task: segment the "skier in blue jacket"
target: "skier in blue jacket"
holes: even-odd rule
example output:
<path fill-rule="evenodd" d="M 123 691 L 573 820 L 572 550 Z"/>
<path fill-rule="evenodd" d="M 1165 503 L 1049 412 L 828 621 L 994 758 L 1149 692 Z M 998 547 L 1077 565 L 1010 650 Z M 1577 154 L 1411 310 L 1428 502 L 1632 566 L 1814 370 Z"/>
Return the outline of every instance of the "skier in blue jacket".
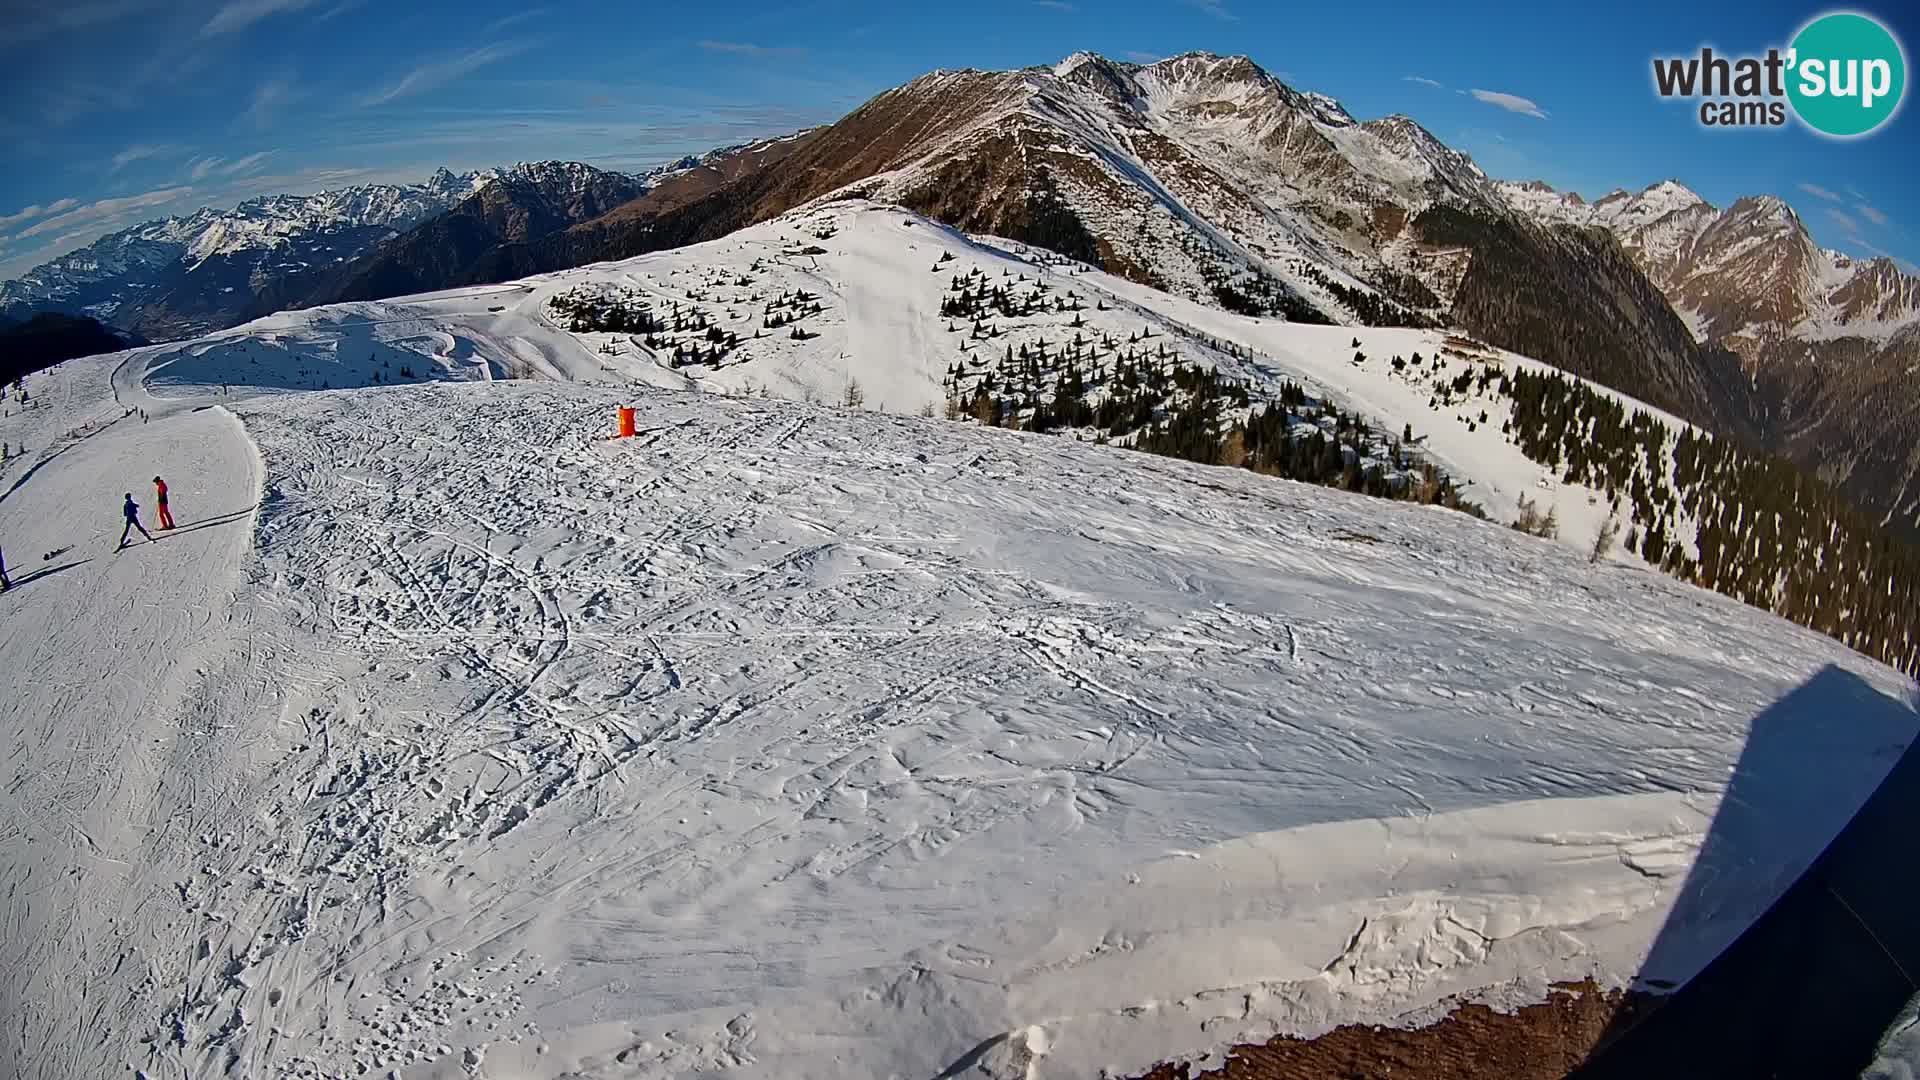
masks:
<path fill-rule="evenodd" d="M 153 538 L 139 521 L 139 508 L 131 493 L 126 493 L 123 511 L 125 522 L 117 550 L 126 546 L 129 531 L 137 529 L 148 542 L 153 542 Z"/>

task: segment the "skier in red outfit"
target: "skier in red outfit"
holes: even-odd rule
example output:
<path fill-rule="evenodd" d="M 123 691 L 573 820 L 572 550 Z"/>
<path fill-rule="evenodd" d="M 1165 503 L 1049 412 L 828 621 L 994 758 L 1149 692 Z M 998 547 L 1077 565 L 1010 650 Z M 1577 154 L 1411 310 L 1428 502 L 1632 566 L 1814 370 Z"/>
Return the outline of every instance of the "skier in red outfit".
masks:
<path fill-rule="evenodd" d="M 164 530 L 174 529 L 175 524 L 170 511 L 168 500 L 168 487 L 161 477 L 157 476 L 154 479 L 157 495 L 157 514 L 160 527 Z"/>

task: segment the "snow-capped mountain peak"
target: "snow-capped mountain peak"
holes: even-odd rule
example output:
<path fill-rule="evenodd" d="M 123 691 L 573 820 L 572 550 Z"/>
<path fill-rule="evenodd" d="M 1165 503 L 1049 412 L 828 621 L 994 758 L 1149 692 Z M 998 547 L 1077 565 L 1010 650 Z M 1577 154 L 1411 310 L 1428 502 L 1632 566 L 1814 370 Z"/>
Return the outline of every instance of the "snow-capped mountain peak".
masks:
<path fill-rule="evenodd" d="M 1053 72 L 1056 77 L 1063 78 L 1069 77 L 1082 67 L 1092 64 L 1100 64 L 1105 63 L 1103 58 L 1093 53 L 1082 51 L 1074 53 L 1057 64 L 1053 68 Z"/>
<path fill-rule="evenodd" d="M 1651 185 L 1641 192 L 1639 198 L 1644 201 L 1655 202 L 1678 209 L 1707 201 L 1677 179 L 1670 178 Z"/>
<path fill-rule="evenodd" d="M 1740 197 L 1722 211 L 1677 179 L 1667 179 L 1634 193 L 1616 189 L 1590 204 L 1537 182 L 1495 184 L 1510 207 L 1548 223 L 1601 226 L 1611 231 L 1703 340 L 1719 341 L 1753 358 L 1784 336 L 1811 342 L 1852 336 L 1884 343 L 1908 326 L 1920 325 L 1920 282 L 1887 260 L 1862 261 L 1815 244 L 1799 214 L 1787 201 L 1772 193 Z"/>
<path fill-rule="evenodd" d="M 433 173 L 422 186 L 427 190 L 451 198 L 460 198 L 472 193 L 479 179 L 484 173 L 456 174 L 442 165 Z"/>
<path fill-rule="evenodd" d="M 82 313 L 159 338 L 226 325 L 227 311 L 250 296 L 252 286 L 279 275 L 355 258 L 382 240 L 445 211 L 475 192 L 493 173 L 455 173 L 443 168 L 420 184 L 363 184 L 302 195 L 270 194 L 250 198 L 229 209 L 208 208 L 145 222 L 103 237 L 0 286 L 0 311 L 18 313 L 46 310 Z"/>

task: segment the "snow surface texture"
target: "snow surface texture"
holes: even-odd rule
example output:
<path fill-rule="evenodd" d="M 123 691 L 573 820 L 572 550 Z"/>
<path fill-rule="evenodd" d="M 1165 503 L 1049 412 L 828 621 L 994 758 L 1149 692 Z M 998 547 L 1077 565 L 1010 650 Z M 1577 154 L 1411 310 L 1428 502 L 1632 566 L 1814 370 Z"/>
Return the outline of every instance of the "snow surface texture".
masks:
<path fill-rule="evenodd" d="M 8 402 L 0 529 L 17 589 L 0 597 L 6 763 L 0 972 L 0 1071 L 44 1077 L 226 1075 L 905 1077 L 1125 1075 L 1164 1058 L 1350 1021 L 1416 1022 L 1457 994 L 1512 1006 L 1562 978 L 1681 983 L 1771 902 L 1841 826 L 1915 735 L 1910 682 L 1826 639 L 1729 600 L 1459 515 L 1102 447 L 928 419 L 653 388 L 480 381 L 519 363 L 535 374 L 687 381 L 637 354 L 612 363 L 538 314 L 542 289 L 678 267 L 663 256 L 502 289 L 282 316 L 195 343 L 72 362 L 28 379 L 32 408 Z M 820 274 L 843 324 L 725 375 L 832 388 L 851 370 L 896 402 L 944 364 L 902 345 L 917 292 L 936 251 L 928 225 L 892 226 L 922 239 L 889 304 L 862 309 L 858 283 Z M 168 476 L 181 532 L 113 554 L 121 491 L 147 496 L 153 471 Z M 398 369 L 470 381 L 316 392 Z M 1238 321 L 1275 348 L 1312 352 L 1292 329 Z M 639 408 L 639 437 L 609 441 L 615 404 Z"/>
<path fill-rule="evenodd" d="M 1920 1075 L 1920 994 L 1916 994 L 1890 1027 L 1877 1051 L 1875 1059 L 1862 1075 L 1862 1080 L 1913 1080 Z"/>

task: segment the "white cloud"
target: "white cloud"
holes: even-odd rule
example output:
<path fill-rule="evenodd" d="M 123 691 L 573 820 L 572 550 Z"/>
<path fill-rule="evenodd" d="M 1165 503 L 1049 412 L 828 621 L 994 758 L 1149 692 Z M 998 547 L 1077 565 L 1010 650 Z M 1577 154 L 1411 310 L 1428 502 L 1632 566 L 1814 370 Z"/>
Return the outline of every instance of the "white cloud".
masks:
<path fill-rule="evenodd" d="M 805 50 L 795 47 L 771 47 L 751 43 L 709 40 L 702 40 L 697 43 L 700 48 L 708 51 L 764 58 L 800 56 Z"/>
<path fill-rule="evenodd" d="M 224 171 L 226 175 L 241 175 L 255 170 L 267 159 L 273 156 L 277 151 L 267 150 L 247 155 L 232 162 Z"/>
<path fill-rule="evenodd" d="M 1443 83 L 1426 77 L 1414 75 L 1404 76 L 1402 80 L 1435 88 L 1444 89 L 1445 87 Z"/>
<path fill-rule="evenodd" d="M 261 151 L 230 161 L 217 156 L 209 156 L 198 158 L 189 163 L 189 180 L 198 182 L 214 176 L 238 176 L 255 170 L 265 160 L 273 155 L 276 151 Z"/>
<path fill-rule="evenodd" d="M 363 6 L 367 0 L 344 0 L 341 2 L 316 17 L 315 22 L 325 22 Z"/>
<path fill-rule="evenodd" d="M 124 149 L 112 157 L 110 173 L 116 173 L 134 162 L 162 157 L 172 156 L 182 152 L 184 148 L 174 144 L 135 144 Z"/>
<path fill-rule="evenodd" d="M 0 229 L 10 228 L 14 225 L 48 214 L 58 213 L 78 205 L 77 201 L 71 198 L 65 198 L 46 205 L 30 205 L 15 213 L 6 215 L 0 215 Z"/>
<path fill-rule="evenodd" d="M 1826 213 L 1833 223 L 1848 233 L 1857 235 L 1859 231 L 1859 225 L 1853 218 L 1843 211 L 1837 208 L 1827 208 Z"/>
<path fill-rule="evenodd" d="M 480 68 L 512 57 L 532 47 L 531 42 L 502 42 L 492 44 L 413 69 L 391 86 L 361 99 L 359 104 L 363 106 L 382 105 L 406 96 L 427 91 L 457 80 Z"/>
<path fill-rule="evenodd" d="M 230 0 L 202 27 L 201 36 L 212 36 L 240 31 L 262 20 L 283 12 L 295 12 L 314 5 L 319 0 Z"/>
<path fill-rule="evenodd" d="M 1161 55 L 1153 53 L 1140 51 L 1125 51 L 1121 53 L 1122 59 L 1141 64 L 1151 64 L 1156 63 L 1165 58 Z"/>
<path fill-rule="evenodd" d="M 1076 10 L 1075 5 L 1064 0 L 1034 0 L 1035 6 L 1065 13 L 1070 13 Z"/>
<path fill-rule="evenodd" d="M 1889 219 L 1885 213 L 1870 205 L 1863 203 L 1856 206 L 1858 213 L 1876 226 L 1884 227 L 1889 224 Z"/>
<path fill-rule="evenodd" d="M 292 79 L 284 75 L 272 79 L 256 88 L 248 108 L 242 112 L 240 119 L 258 129 L 264 129 L 270 126 L 277 109 L 293 100 L 296 96 Z"/>
<path fill-rule="evenodd" d="M 486 37 L 518 24 L 543 17 L 551 13 L 551 9 L 546 7 L 535 7 L 499 18 L 490 23 L 481 30 L 477 36 Z"/>
<path fill-rule="evenodd" d="M 1530 99 L 1512 94 L 1472 88 L 1468 93 L 1477 100 L 1511 112 L 1539 119 L 1546 119 L 1548 114 Z"/>
<path fill-rule="evenodd" d="M 1841 201 L 1842 196 L 1830 190 L 1811 183 L 1803 182 L 1798 185 L 1799 189 L 1806 193 L 1827 201 L 1837 202 Z"/>
<path fill-rule="evenodd" d="M 189 186 L 180 186 L 119 198 L 100 200 L 45 219 L 18 234 L 18 238 L 25 238 L 75 226 L 120 221 L 137 211 L 174 202 L 191 195 L 194 189 Z"/>

